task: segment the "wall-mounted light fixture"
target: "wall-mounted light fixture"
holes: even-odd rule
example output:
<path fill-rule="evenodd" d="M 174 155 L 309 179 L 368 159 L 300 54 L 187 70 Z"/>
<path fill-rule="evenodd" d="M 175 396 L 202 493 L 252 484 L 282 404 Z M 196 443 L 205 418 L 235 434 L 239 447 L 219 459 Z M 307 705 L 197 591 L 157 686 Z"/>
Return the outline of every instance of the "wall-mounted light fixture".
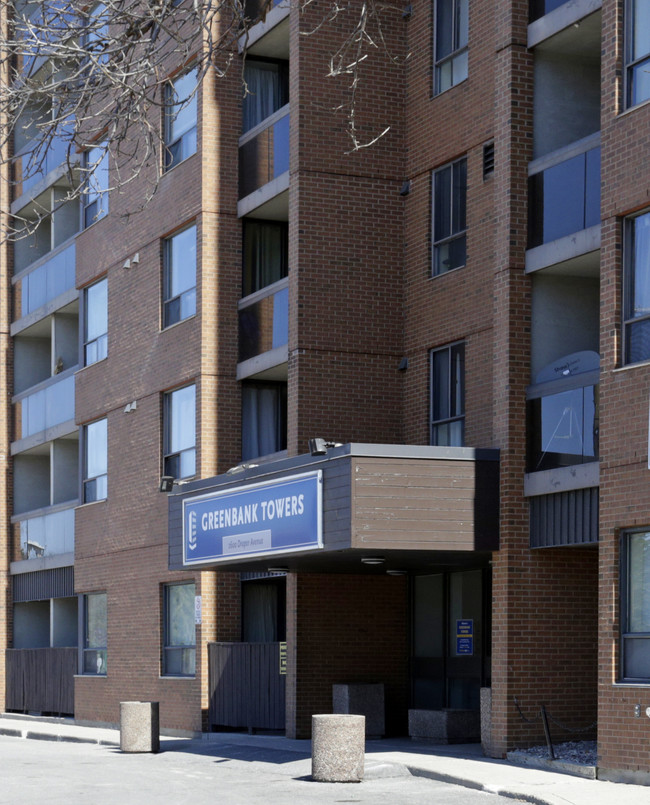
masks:
<path fill-rule="evenodd" d="M 343 446 L 341 442 L 330 441 L 320 438 L 312 438 L 308 440 L 308 445 L 310 453 L 313 456 L 326 455 L 329 448 L 339 447 Z"/>
<path fill-rule="evenodd" d="M 135 411 L 137 408 L 137 400 L 135 400 L 130 403 L 126 405 L 124 409 L 124 413 L 129 413 Z"/>
<path fill-rule="evenodd" d="M 365 556 L 361 558 L 361 563 L 366 565 L 373 566 L 384 564 L 386 560 L 384 557 L 376 556 Z"/>
<path fill-rule="evenodd" d="M 159 488 L 159 492 L 169 493 L 173 490 L 174 482 L 175 480 L 173 476 L 162 476 L 160 480 Z"/>
<path fill-rule="evenodd" d="M 275 573 L 285 573 L 289 570 L 288 566 L 269 566 L 267 569 L 268 572 Z"/>
<path fill-rule="evenodd" d="M 387 571 L 386 569 L 386 574 L 392 576 L 403 576 L 408 574 L 408 570 L 394 569 L 388 569 Z"/>

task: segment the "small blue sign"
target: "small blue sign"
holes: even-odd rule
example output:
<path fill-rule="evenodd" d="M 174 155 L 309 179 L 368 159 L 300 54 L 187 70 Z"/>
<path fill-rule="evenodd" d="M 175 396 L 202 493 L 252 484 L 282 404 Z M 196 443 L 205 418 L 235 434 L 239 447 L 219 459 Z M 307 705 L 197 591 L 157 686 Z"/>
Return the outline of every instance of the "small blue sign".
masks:
<path fill-rule="evenodd" d="M 473 655 L 473 642 L 474 636 L 473 631 L 473 619 L 458 619 L 456 622 L 456 655 Z"/>
<path fill-rule="evenodd" d="M 183 499 L 183 557 L 185 565 L 208 564 L 244 557 L 252 557 L 322 548 L 322 471 L 317 471 L 251 485 Z"/>

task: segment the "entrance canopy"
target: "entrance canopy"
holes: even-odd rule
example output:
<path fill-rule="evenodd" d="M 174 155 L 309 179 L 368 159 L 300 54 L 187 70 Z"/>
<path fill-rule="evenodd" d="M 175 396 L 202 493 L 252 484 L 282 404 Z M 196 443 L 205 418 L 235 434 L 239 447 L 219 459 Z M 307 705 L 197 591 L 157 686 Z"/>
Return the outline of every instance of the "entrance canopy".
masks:
<path fill-rule="evenodd" d="M 424 573 L 430 565 L 475 563 L 476 554 L 498 550 L 498 450 L 351 443 L 328 449 L 326 455 L 305 455 L 232 470 L 223 475 L 177 487 L 169 497 L 169 569 L 221 568 L 235 571 L 358 572 L 375 559 L 382 572 L 397 570 Z"/>

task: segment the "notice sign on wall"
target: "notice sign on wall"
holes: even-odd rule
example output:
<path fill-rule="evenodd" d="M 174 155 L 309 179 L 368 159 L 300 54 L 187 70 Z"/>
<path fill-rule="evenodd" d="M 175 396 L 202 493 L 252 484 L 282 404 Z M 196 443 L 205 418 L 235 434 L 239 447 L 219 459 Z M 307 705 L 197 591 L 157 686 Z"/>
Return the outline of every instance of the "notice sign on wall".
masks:
<path fill-rule="evenodd" d="M 287 671 L 287 642 L 279 642 L 279 675 L 286 675 Z"/>
<path fill-rule="evenodd" d="M 242 557 L 252 557 L 322 548 L 322 471 L 317 471 L 183 499 L 183 556 L 185 565 L 210 564 Z"/>
<path fill-rule="evenodd" d="M 456 622 L 456 655 L 473 655 L 473 642 L 474 638 L 473 619 L 458 619 Z"/>

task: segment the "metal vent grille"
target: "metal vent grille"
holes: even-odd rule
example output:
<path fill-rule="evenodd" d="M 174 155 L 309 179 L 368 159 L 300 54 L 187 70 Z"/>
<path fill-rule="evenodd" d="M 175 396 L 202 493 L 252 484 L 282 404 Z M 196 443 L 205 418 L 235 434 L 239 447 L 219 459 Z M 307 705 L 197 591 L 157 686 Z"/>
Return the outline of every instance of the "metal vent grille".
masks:
<path fill-rule="evenodd" d="M 44 600 L 52 598 L 70 597 L 74 596 L 74 570 L 73 566 L 52 569 L 18 574 L 13 576 L 13 599 L 14 603 Z"/>
<path fill-rule="evenodd" d="M 483 150 L 483 176 L 484 180 L 494 173 L 495 165 L 495 155 L 494 142 L 484 145 Z"/>
<path fill-rule="evenodd" d="M 598 507 L 599 495 L 596 487 L 534 497 L 530 499 L 530 547 L 535 548 L 590 544 L 598 543 Z"/>

